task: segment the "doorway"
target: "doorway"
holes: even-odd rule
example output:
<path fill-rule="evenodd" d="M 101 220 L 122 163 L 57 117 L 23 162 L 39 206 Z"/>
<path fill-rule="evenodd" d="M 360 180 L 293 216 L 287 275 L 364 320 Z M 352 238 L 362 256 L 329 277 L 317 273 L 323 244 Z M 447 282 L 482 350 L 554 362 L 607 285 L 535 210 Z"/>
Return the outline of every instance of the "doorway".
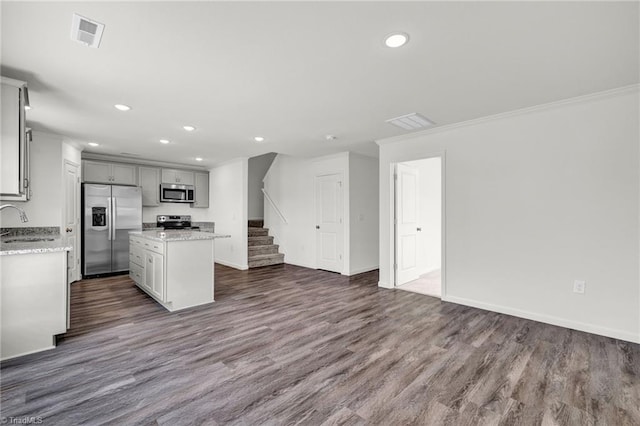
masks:
<path fill-rule="evenodd" d="M 80 279 L 80 255 L 79 227 L 80 225 L 80 165 L 65 159 L 64 166 L 64 226 L 63 239 L 66 245 L 73 248 L 68 252 L 67 275 L 67 282 L 71 283 Z"/>
<path fill-rule="evenodd" d="M 393 168 L 394 178 L 393 198 L 394 202 L 394 282 L 396 288 L 440 298 L 444 296 L 443 261 L 444 228 L 443 223 L 444 201 L 444 184 L 443 155 L 423 159 L 396 163 Z"/>

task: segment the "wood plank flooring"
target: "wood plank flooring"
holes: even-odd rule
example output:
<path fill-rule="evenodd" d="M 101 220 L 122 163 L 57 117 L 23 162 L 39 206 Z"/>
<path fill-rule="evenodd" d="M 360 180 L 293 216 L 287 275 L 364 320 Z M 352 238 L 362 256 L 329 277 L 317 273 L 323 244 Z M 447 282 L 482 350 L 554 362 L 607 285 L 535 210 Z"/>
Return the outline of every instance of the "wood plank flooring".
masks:
<path fill-rule="evenodd" d="M 310 425 L 404 424 L 437 425 L 542 425 L 640 425 L 640 345 L 633 344 L 444 302 L 438 299 L 409 292 L 377 288 L 377 272 L 348 277 L 283 264 L 241 272 L 216 264 L 216 303 L 170 314 L 138 289 L 126 276 L 81 281 L 72 285 L 71 328 L 54 350 L 1 363 L 1 416 L 41 416 L 45 425 L 113 424 Z"/>

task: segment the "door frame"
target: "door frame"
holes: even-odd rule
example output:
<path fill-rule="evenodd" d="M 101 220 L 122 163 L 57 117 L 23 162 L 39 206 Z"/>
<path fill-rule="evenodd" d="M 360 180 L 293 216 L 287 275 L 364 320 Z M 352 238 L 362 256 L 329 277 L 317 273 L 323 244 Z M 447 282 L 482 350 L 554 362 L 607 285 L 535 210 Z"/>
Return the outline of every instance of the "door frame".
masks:
<path fill-rule="evenodd" d="M 66 166 L 69 165 L 77 168 L 77 178 L 74 189 L 76 195 L 74 208 L 77 220 L 75 236 L 74 249 L 75 253 L 74 256 L 77 260 L 76 267 L 75 279 L 71 282 L 67 278 L 68 284 L 82 279 L 82 264 L 81 260 L 82 254 L 82 242 L 81 233 L 83 232 L 82 221 L 82 204 L 81 199 L 82 195 L 81 190 L 81 177 L 82 169 L 81 165 L 68 159 L 64 159 L 63 164 L 63 182 L 65 194 L 63 206 L 65 210 L 63 214 L 63 223 L 66 219 L 67 209 L 66 188 Z"/>
<path fill-rule="evenodd" d="M 423 155 L 417 158 L 408 158 L 404 160 L 390 163 L 389 177 L 390 179 L 390 224 L 390 239 L 391 255 L 389 261 L 389 265 L 391 273 L 391 288 L 398 288 L 397 283 L 397 271 L 395 266 L 397 263 L 396 254 L 397 250 L 396 221 L 396 204 L 397 200 L 396 187 L 396 176 L 397 164 L 434 158 L 441 158 L 441 245 L 441 300 L 446 300 L 447 296 L 446 285 L 446 203 L 446 153 L 444 150 Z"/>
<path fill-rule="evenodd" d="M 317 191 L 319 179 L 330 176 L 338 176 L 341 190 L 339 195 L 342 208 L 341 209 L 341 229 L 342 239 L 341 244 L 342 248 L 341 261 L 341 271 L 329 271 L 342 274 L 343 275 L 348 275 L 346 266 L 348 257 L 347 253 L 349 249 L 347 242 L 348 241 L 347 234 L 347 206 L 345 200 L 345 195 L 347 186 L 345 182 L 345 175 L 343 171 L 339 170 L 338 171 L 326 173 L 316 174 L 314 177 L 314 208 L 315 212 L 314 217 L 316 225 L 317 226 L 319 222 L 318 213 L 318 199 L 319 195 Z M 317 227 L 314 232 L 315 269 L 321 269 L 319 263 L 320 250 L 318 246 L 319 244 Z"/>

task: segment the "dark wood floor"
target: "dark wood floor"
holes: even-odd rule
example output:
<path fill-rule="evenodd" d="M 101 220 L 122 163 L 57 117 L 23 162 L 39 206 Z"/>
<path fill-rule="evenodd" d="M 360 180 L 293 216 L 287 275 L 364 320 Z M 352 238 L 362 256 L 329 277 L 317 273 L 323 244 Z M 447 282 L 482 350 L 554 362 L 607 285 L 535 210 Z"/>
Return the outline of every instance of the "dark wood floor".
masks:
<path fill-rule="evenodd" d="M 54 350 L 1 363 L 2 416 L 41 416 L 45 425 L 111 424 L 240 424 L 255 425 L 304 424 L 431 424 L 474 425 L 481 424 L 640 425 L 640 345 L 620 341 L 448 303 L 429 297 L 402 291 L 378 289 L 376 272 L 349 277 L 287 265 L 280 265 L 245 271 L 216 266 L 216 303 L 172 314 L 141 293 L 126 276 L 81 281 L 72 285 L 72 327 Z"/>

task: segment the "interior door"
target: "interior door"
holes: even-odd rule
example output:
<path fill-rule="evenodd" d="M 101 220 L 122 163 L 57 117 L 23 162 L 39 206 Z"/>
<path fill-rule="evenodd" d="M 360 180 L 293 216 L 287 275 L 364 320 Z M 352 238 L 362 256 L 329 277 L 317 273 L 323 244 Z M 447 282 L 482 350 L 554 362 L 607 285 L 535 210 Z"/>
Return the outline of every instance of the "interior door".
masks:
<path fill-rule="evenodd" d="M 67 280 L 69 284 L 80 279 L 80 258 L 79 253 L 80 245 L 79 241 L 80 211 L 80 177 L 79 175 L 80 165 L 65 160 L 64 173 L 65 196 L 64 210 L 64 229 L 65 227 L 64 238 L 67 245 L 73 248 L 68 252 L 67 273 Z"/>
<path fill-rule="evenodd" d="M 396 239 L 395 244 L 396 286 L 402 285 L 419 277 L 418 266 L 418 198 L 418 170 L 404 164 L 397 164 L 396 170 L 395 205 L 395 231 Z"/>
<path fill-rule="evenodd" d="M 343 222 L 343 198 L 342 173 L 316 177 L 316 220 L 317 268 L 340 273 L 343 272 L 344 223 Z"/>

